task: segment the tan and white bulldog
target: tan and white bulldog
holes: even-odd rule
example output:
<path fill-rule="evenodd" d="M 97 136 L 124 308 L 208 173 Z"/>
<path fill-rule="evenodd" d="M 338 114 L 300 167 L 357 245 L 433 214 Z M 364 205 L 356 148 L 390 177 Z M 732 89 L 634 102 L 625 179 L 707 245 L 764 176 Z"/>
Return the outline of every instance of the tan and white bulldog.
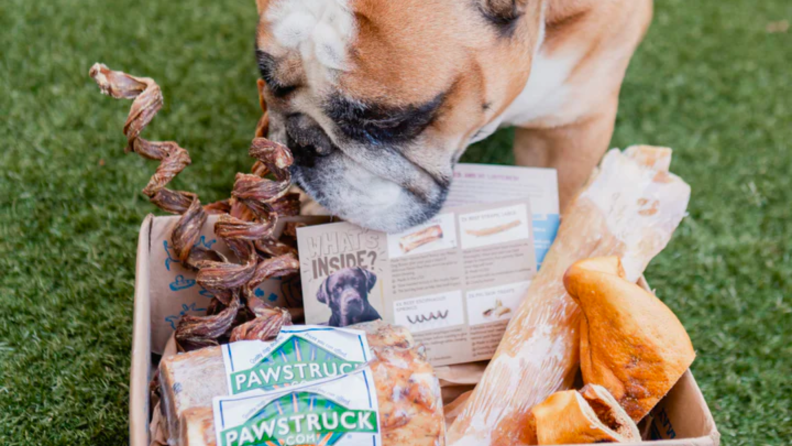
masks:
<path fill-rule="evenodd" d="M 442 206 L 450 184 L 454 165 L 469 145 L 486 137 L 500 126 L 517 126 L 514 151 L 517 164 L 558 168 L 562 208 L 584 182 L 610 143 L 616 114 L 620 87 L 629 61 L 651 21 L 652 0 L 256 0 L 260 18 L 256 40 L 256 52 L 261 73 L 260 92 L 269 112 L 269 137 L 288 145 L 295 154 L 294 179 L 305 191 L 336 216 L 373 229 L 395 231 L 417 224 L 433 216 Z"/>

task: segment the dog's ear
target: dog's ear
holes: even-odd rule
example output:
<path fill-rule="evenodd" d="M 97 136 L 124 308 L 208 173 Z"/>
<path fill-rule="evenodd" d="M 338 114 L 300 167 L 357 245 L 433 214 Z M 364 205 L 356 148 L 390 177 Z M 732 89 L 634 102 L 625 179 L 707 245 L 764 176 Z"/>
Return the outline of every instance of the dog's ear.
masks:
<path fill-rule="evenodd" d="M 329 300 L 329 296 L 328 285 L 329 277 L 324 280 L 316 294 L 317 300 L 321 303 L 328 304 Z"/>
<path fill-rule="evenodd" d="M 269 2 L 269 0 L 256 0 L 257 11 L 259 15 L 260 16 L 266 7 Z"/>
<path fill-rule="evenodd" d="M 366 269 L 359 267 L 356 268 L 363 274 L 366 279 L 367 291 L 371 291 L 376 283 L 377 277 L 374 273 Z"/>
<path fill-rule="evenodd" d="M 504 26 L 512 24 L 523 15 L 532 3 L 541 3 L 541 0 L 478 0 L 478 5 L 480 10 L 484 16 L 495 24 Z"/>

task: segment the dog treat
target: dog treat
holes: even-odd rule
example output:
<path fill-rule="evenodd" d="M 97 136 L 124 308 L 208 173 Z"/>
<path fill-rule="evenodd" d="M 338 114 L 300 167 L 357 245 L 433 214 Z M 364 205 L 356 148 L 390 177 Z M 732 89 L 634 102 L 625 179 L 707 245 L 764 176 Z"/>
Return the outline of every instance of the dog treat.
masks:
<path fill-rule="evenodd" d="M 512 228 L 516 227 L 520 225 L 520 220 L 514 220 L 514 221 L 493 227 L 476 230 L 469 229 L 469 230 L 464 231 L 468 234 L 478 237 L 484 237 L 504 232 Z"/>
<path fill-rule="evenodd" d="M 211 406 L 207 407 L 197 407 L 186 410 L 182 415 L 180 426 L 180 432 L 177 445 L 182 446 L 216 446 L 216 439 L 214 427 L 213 411 Z"/>
<path fill-rule="evenodd" d="M 670 390 L 694 360 L 695 352 L 687 332 L 672 311 L 655 296 L 625 278 L 625 272 L 618 257 L 604 257 L 580 261 L 572 265 L 564 276 L 564 284 L 568 293 L 579 305 L 583 313 L 580 323 L 581 368 L 584 382 L 606 387 L 635 421 L 640 421 Z"/>
<path fill-rule="evenodd" d="M 258 299 L 248 299 L 248 306 L 255 316 L 253 320 L 244 323 L 233 328 L 229 342 L 235 342 L 241 340 L 258 340 L 267 341 L 275 338 L 284 325 L 291 325 L 291 315 L 286 309 L 280 308 L 274 308 L 265 304 Z"/>
<path fill-rule="evenodd" d="M 235 323 L 249 323 L 236 331 L 234 338 L 261 339 L 276 334 L 282 324 L 289 322 L 282 317 L 273 319 L 268 312 L 262 317 L 256 310 L 261 308 L 251 291 L 265 280 L 297 273 L 299 266 L 294 248 L 274 239 L 272 235 L 278 217 L 298 215 L 299 201 L 297 194 L 287 193 L 291 183 L 289 168 L 294 158 L 286 147 L 261 137 L 266 130 L 266 118 L 260 121 L 249 153 L 256 160 L 252 174 L 237 174 L 231 198 L 202 207 L 196 194 L 168 189 L 166 185 L 191 162 L 188 152 L 174 142 L 147 141 L 139 136 L 162 107 L 163 99 L 160 88 L 152 79 L 132 76 L 98 63 L 91 67 L 89 74 L 98 84 L 102 92 L 115 98 L 134 100 L 123 130 L 127 140 L 126 151 L 136 152 L 144 158 L 162 161 L 143 192 L 156 205 L 166 212 L 182 215 L 172 231 L 171 240 L 177 259 L 186 266 L 198 270 L 197 282 L 214 297 L 210 308 L 217 309 L 204 317 L 185 315 L 179 320 L 176 332 L 177 345 L 181 351 L 217 345 Z M 215 234 L 224 241 L 240 262 L 232 262 L 217 251 L 194 245 L 209 213 L 221 215 L 215 226 Z M 264 178 L 271 173 L 275 180 Z"/>
<path fill-rule="evenodd" d="M 532 434 L 526 420 L 530 409 L 556 391 L 569 388 L 574 378 L 579 358 L 578 332 L 580 312 L 576 303 L 566 294 L 562 279 L 565 272 L 576 261 L 590 257 L 616 255 L 622 259 L 628 281 L 636 282 L 649 262 L 665 246 L 684 215 L 691 189 L 684 181 L 668 172 L 671 149 L 636 146 L 625 151 L 611 150 L 605 156 L 599 169 L 575 201 L 568 206 L 556 239 L 522 302 L 512 318 L 497 351 L 461 414 L 449 429 L 449 443 L 464 445 L 526 445 Z"/>
<path fill-rule="evenodd" d="M 535 441 L 531 444 L 546 445 L 581 444 L 619 442 L 640 442 L 641 438 L 637 426 L 609 392 L 603 387 L 595 385 L 587 385 L 579 391 L 573 390 L 556 392 L 544 401 L 531 409 L 529 419 L 532 429 L 536 434 Z"/>
<path fill-rule="evenodd" d="M 439 384 L 433 370 L 424 357 L 422 348 L 416 346 L 409 332 L 405 328 L 389 325 L 380 320 L 351 327 L 366 332 L 369 345 L 376 358 L 370 365 L 376 383 L 382 429 L 383 444 L 401 444 L 409 439 L 405 444 L 428 445 L 442 444 L 445 433 Z M 160 363 L 162 406 L 167 420 L 171 445 L 180 441 L 180 433 L 190 432 L 190 437 L 181 439 L 182 444 L 214 444 L 214 433 L 208 434 L 197 420 L 211 419 L 212 397 L 228 395 L 228 386 L 221 347 L 212 347 L 165 358 Z M 211 439 L 211 443 L 202 443 L 200 438 Z M 418 432 L 422 432 L 420 438 L 411 438 Z"/>
<path fill-rule="evenodd" d="M 501 299 L 496 299 L 494 307 L 486 310 L 482 313 L 485 317 L 493 317 L 497 318 L 503 315 L 511 312 L 510 308 L 503 306 Z"/>
<path fill-rule="evenodd" d="M 433 225 L 402 237 L 399 241 L 399 246 L 405 254 L 419 247 L 443 238 L 443 232 L 440 225 Z"/>

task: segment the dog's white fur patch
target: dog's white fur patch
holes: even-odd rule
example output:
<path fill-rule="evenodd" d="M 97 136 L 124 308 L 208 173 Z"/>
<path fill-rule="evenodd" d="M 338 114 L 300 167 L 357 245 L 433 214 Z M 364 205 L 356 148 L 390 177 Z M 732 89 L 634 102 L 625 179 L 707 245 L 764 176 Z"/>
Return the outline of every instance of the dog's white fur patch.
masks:
<path fill-rule="evenodd" d="M 287 50 L 299 51 L 303 59 L 307 73 L 332 77 L 334 71 L 346 69 L 346 56 L 349 43 L 354 39 L 356 32 L 354 16 L 346 0 L 279 0 L 267 10 L 267 19 L 272 25 L 273 34 L 277 43 Z"/>
<path fill-rule="evenodd" d="M 553 53 L 552 58 L 543 52 L 543 47 L 546 31 L 544 20 L 545 4 L 542 11 L 541 30 L 534 49 L 531 72 L 525 87 L 505 111 L 479 130 L 471 139 L 471 144 L 485 139 L 501 127 L 514 126 L 523 126 L 540 119 L 559 119 L 562 115 L 570 97 L 570 88 L 566 83 L 572 70 L 580 60 L 580 56 L 575 54 L 558 55 Z"/>
<path fill-rule="evenodd" d="M 565 105 L 570 98 L 570 88 L 565 84 L 571 72 L 579 61 L 579 56 L 575 54 L 569 55 L 554 55 L 548 58 L 541 50 L 534 57 L 531 73 L 524 89 L 504 113 L 501 120 L 502 125 L 525 125 L 539 119 L 547 119 L 560 118 Z"/>

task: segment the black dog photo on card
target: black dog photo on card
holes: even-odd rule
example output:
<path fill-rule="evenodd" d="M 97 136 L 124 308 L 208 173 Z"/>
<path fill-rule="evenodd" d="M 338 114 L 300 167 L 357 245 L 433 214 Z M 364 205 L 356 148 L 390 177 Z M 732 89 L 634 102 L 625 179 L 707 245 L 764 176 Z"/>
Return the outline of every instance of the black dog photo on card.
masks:
<path fill-rule="evenodd" d="M 317 300 L 330 308 L 331 312 L 327 325 L 337 327 L 342 327 L 354 324 L 380 319 L 380 315 L 369 301 L 369 294 L 376 284 L 377 276 L 370 271 L 360 267 L 342 269 L 331 274 L 324 280 L 316 294 Z"/>

